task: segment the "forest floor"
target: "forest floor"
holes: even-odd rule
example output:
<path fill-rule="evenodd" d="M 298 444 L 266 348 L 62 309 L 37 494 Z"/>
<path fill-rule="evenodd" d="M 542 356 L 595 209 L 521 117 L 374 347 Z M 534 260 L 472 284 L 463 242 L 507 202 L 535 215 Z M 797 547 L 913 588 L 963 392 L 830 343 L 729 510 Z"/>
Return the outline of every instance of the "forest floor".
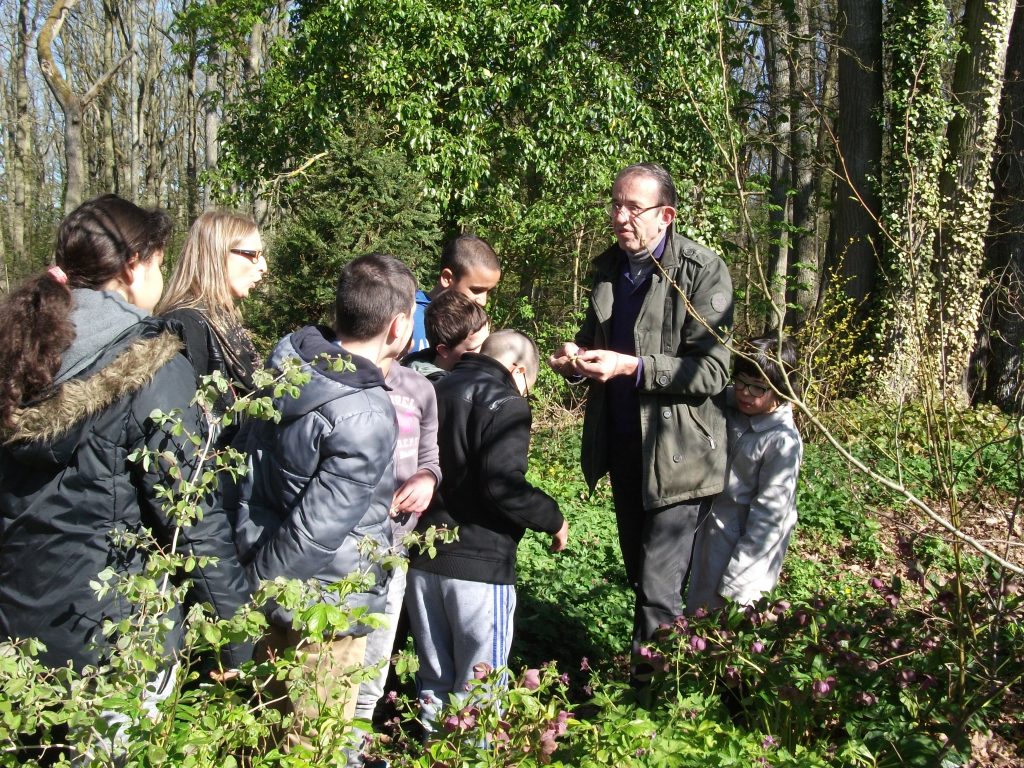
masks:
<path fill-rule="evenodd" d="M 887 582 L 895 575 L 908 582 L 916 580 L 927 568 L 918 555 L 914 543 L 929 538 L 952 547 L 954 536 L 934 521 L 922 526 L 921 517 L 904 512 L 875 510 L 875 518 L 881 526 L 877 538 L 888 555 L 882 559 L 888 566 L 880 564 L 873 571 Z M 1010 499 L 994 496 L 966 515 L 961 531 L 967 536 L 989 548 L 1010 563 L 1024 569 L 1024 520 Z M 973 757 L 965 768 L 1024 768 L 1024 722 L 1020 719 L 1024 709 L 1024 698 L 1007 700 L 1003 722 L 1009 737 L 992 732 L 975 732 L 971 738 Z M 1018 576 L 1006 581 L 1006 592 L 1019 592 L 1024 581 Z M 845 566 L 851 573 L 860 574 L 865 568 L 856 562 L 850 562 Z M 936 508 L 948 519 L 949 509 Z"/>

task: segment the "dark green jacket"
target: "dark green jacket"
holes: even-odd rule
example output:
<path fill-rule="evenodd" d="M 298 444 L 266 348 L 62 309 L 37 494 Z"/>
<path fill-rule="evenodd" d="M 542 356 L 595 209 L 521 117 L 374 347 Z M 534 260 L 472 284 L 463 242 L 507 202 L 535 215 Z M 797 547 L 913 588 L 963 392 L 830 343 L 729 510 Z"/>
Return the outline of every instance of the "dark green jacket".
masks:
<path fill-rule="evenodd" d="M 724 486 L 726 459 L 726 427 L 720 394 L 729 381 L 731 352 L 714 337 L 717 329 L 731 329 L 733 318 L 732 280 L 722 259 L 706 247 L 675 233 L 674 225 L 665 233 L 668 240 L 660 263 L 668 278 L 655 268 L 634 329 L 635 350 L 643 362 L 643 376 L 639 386 L 640 419 L 644 449 L 644 506 L 651 509 L 721 492 Z M 622 251 L 615 245 L 595 259 L 593 288 L 587 314 L 575 341 L 581 347 L 606 350 L 613 308 L 615 283 L 621 271 Z M 582 469 L 591 490 L 608 469 L 608 442 L 605 385 L 591 380 L 583 428 Z"/>

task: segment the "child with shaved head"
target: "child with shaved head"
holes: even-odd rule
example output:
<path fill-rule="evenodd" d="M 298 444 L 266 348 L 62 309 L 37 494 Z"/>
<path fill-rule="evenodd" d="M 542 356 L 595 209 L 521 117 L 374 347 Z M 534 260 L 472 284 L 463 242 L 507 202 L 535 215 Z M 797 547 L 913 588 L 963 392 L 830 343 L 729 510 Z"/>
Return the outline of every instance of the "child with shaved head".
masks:
<path fill-rule="evenodd" d="M 435 558 L 419 552 L 411 556 L 406 599 L 420 667 L 417 678 L 422 720 L 428 728 L 451 695 L 461 693 L 474 677 L 473 666 L 482 661 L 494 668 L 506 666 L 512 637 L 512 622 L 515 606 L 516 554 L 518 543 L 527 529 L 552 534 L 551 551 L 558 552 L 566 547 L 568 528 L 555 500 L 526 481 L 531 415 L 526 395 L 535 382 L 539 364 L 538 348 L 530 338 L 512 329 L 490 334 L 478 353 L 467 353 L 436 386 L 439 427 L 438 436 L 442 481 L 431 505 L 418 524 L 420 532 L 433 525 L 459 529 L 457 542 L 437 544 Z"/>

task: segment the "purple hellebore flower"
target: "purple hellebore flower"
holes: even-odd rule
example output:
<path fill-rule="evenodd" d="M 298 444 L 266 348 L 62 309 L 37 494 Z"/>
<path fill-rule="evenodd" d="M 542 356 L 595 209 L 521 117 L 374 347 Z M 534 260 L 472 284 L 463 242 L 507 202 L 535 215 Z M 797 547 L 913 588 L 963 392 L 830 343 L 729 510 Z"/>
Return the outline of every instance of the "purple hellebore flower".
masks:
<path fill-rule="evenodd" d="M 590 667 L 588 658 L 585 655 L 581 660 L 580 671 L 590 671 L 591 667 Z"/>
<path fill-rule="evenodd" d="M 782 616 L 791 606 L 790 602 L 785 600 L 778 600 L 772 608 L 772 613 L 778 616 Z"/>
<path fill-rule="evenodd" d="M 697 652 L 703 652 L 707 646 L 706 640 L 702 636 L 695 635 L 690 638 L 690 645 L 691 649 Z"/>
<path fill-rule="evenodd" d="M 478 680 L 484 679 L 492 670 L 492 666 L 485 662 L 478 662 L 473 667 L 474 678 Z"/>
<path fill-rule="evenodd" d="M 397 691 L 392 690 L 387 692 L 385 699 L 387 703 L 392 704 L 396 702 L 398 697 Z"/>
<path fill-rule="evenodd" d="M 863 706 L 872 706 L 877 703 L 877 697 L 871 693 L 862 691 L 857 694 L 854 698 L 855 702 Z"/>
<path fill-rule="evenodd" d="M 756 654 L 760 654 L 764 651 L 765 647 L 764 643 L 759 640 L 755 640 L 751 645 L 751 651 Z"/>
<path fill-rule="evenodd" d="M 723 675 L 724 681 L 728 687 L 736 687 L 740 685 L 741 681 L 741 676 L 739 670 L 735 667 L 730 665 L 725 668 Z"/>
<path fill-rule="evenodd" d="M 540 738 L 540 750 L 543 755 L 551 755 L 557 750 L 557 744 L 556 737 L 550 730 L 543 733 Z"/>
<path fill-rule="evenodd" d="M 773 736 L 769 734 L 765 736 L 762 742 L 762 747 L 766 749 L 776 746 L 777 742 Z"/>
<path fill-rule="evenodd" d="M 869 580 L 869 584 L 873 589 L 881 591 L 885 586 L 884 582 L 880 578 L 874 577 Z"/>
<path fill-rule="evenodd" d="M 816 680 L 812 685 L 812 695 L 816 698 L 821 698 L 827 695 L 831 691 L 831 686 L 829 682 L 825 680 Z"/>
<path fill-rule="evenodd" d="M 536 690 L 540 687 L 540 674 L 538 669 L 527 669 L 523 675 L 522 686 L 531 691 Z"/>
<path fill-rule="evenodd" d="M 570 682 L 570 679 L 567 673 L 563 673 L 559 675 L 558 680 L 561 685 L 568 686 Z"/>

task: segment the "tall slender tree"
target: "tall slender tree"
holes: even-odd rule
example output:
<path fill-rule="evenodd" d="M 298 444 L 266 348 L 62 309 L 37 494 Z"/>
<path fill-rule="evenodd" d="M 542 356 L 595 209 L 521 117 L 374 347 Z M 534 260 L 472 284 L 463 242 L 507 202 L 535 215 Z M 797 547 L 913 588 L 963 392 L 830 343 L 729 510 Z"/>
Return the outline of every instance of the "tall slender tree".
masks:
<path fill-rule="evenodd" d="M 883 79 L 882 56 L 882 33 L 883 11 L 881 0 L 839 0 L 838 112 L 835 123 L 837 181 L 823 283 L 826 288 L 828 276 L 834 273 L 846 292 L 864 313 L 866 301 L 875 289 L 880 250 L 883 246 L 879 224 L 881 212 L 878 188 L 880 177 L 883 141 L 882 120 Z"/>
<path fill-rule="evenodd" d="M 969 362 L 979 325 L 983 287 L 984 238 L 988 228 L 992 198 L 991 173 L 1009 36 L 1017 0 L 967 0 L 961 24 L 961 44 L 952 87 L 956 108 L 947 133 L 950 158 L 941 177 L 940 188 L 946 213 L 938 240 L 935 270 L 940 278 L 933 310 L 934 324 L 942 333 L 942 389 L 965 400 Z"/>
<path fill-rule="evenodd" d="M 1007 51 L 998 147 L 993 175 L 995 189 L 990 232 L 986 252 L 986 269 L 990 282 L 986 294 L 984 322 L 979 334 L 979 353 L 976 358 L 981 396 L 1008 411 L 1020 413 L 1024 408 L 1024 6 L 1017 6 Z"/>
<path fill-rule="evenodd" d="M 64 184 L 64 209 L 69 210 L 76 207 L 82 202 L 85 186 L 85 150 L 83 144 L 83 123 L 84 111 L 108 85 L 121 66 L 128 61 L 131 53 L 127 53 L 108 70 L 97 79 L 82 93 L 76 90 L 69 72 L 62 72 L 54 57 L 53 45 L 68 17 L 78 0 L 56 0 L 41 29 L 37 41 L 37 53 L 40 69 L 64 116 L 64 153 L 66 162 Z"/>

